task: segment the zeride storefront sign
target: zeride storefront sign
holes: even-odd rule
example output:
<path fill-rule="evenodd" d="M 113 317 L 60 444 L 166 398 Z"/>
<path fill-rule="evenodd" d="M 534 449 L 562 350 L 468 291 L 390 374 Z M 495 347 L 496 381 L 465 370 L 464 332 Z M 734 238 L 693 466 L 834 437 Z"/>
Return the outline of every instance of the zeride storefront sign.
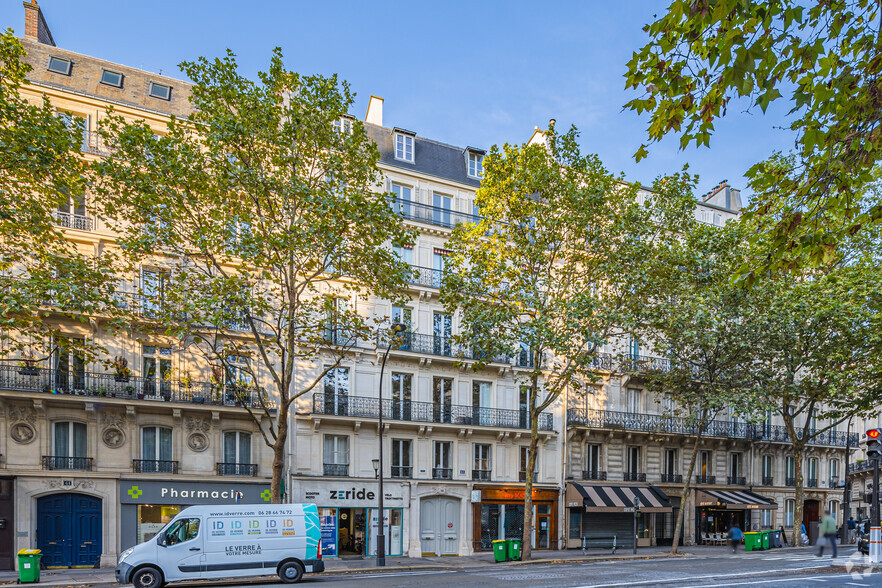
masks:
<path fill-rule="evenodd" d="M 214 504 L 234 504 L 238 502 L 242 504 L 260 504 L 270 502 L 271 496 L 269 484 L 177 482 L 155 481 L 120 481 L 120 504 L 156 504 L 191 505 Z"/>
<path fill-rule="evenodd" d="M 376 507 L 378 498 L 378 484 L 368 484 L 362 483 L 354 486 L 351 482 L 318 482 L 302 480 L 295 480 L 293 485 L 293 498 L 295 502 L 314 503 L 320 506 L 363 507 Z M 392 508 L 406 506 L 409 499 L 407 488 L 393 482 L 384 484 L 384 499 L 385 507 Z"/>

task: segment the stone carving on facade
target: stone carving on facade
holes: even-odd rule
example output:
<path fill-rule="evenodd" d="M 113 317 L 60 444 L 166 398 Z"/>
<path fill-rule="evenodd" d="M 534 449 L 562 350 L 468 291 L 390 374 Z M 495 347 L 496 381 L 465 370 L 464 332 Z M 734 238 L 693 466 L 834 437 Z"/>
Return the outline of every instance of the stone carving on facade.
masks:
<path fill-rule="evenodd" d="M 11 425 L 10 430 L 10 437 L 16 442 L 20 444 L 27 444 L 32 442 L 36 437 L 36 432 L 32 424 L 25 422 L 18 422 Z"/>
<path fill-rule="evenodd" d="M 188 437 L 187 444 L 190 449 L 195 452 L 203 452 L 208 448 L 209 444 L 208 436 L 201 432 L 193 432 Z"/>
<path fill-rule="evenodd" d="M 58 478 L 54 478 L 42 481 L 47 488 L 55 489 L 62 488 L 66 490 L 77 489 L 91 489 L 95 488 L 95 482 L 91 479 L 77 478 L 65 480 Z"/>
<path fill-rule="evenodd" d="M 101 411 L 101 422 L 108 427 L 113 427 L 122 430 L 126 427 L 127 421 L 126 413 L 120 412 Z"/>
<path fill-rule="evenodd" d="M 193 433 L 198 432 L 203 434 L 208 433 L 211 429 L 211 420 L 207 417 L 200 417 L 188 416 L 184 418 L 185 430 L 189 433 Z"/>
<path fill-rule="evenodd" d="M 126 437 L 123 430 L 115 426 L 107 426 L 102 433 L 102 441 L 108 448 L 115 449 L 121 447 L 125 442 Z"/>
<path fill-rule="evenodd" d="M 21 422 L 29 423 L 32 425 L 36 423 L 37 417 L 36 412 L 31 408 L 23 406 L 13 406 L 15 405 L 7 407 L 7 415 L 8 421 L 12 423 Z"/>

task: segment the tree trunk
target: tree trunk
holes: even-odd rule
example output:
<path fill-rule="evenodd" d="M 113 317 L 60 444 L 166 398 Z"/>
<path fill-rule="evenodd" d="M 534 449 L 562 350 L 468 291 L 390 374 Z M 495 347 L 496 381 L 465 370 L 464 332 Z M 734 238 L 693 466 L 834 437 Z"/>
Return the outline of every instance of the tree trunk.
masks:
<path fill-rule="evenodd" d="M 278 414 L 277 435 L 274 443 L 272 447 L 273 453 L 272 475 L 271 486 L 271 503 L 278 504 L 282 502 L 281 489 L 284 472 L 286 442 L 288 431 L 288 406 L 286 402 L 281 402 Z"/>
<path fill-rule="evenodd" d="M 528 463 L 526 468 L 524 506 L 524 518 L 522 540 L 522 560 L 530 560 L 532 553 L 532 545 L 533 505 L 532 498 L 533 476 L 535 469 L 536 455 L 538 444 L 538 425 L 539 415 L 536 410 L 538 389 L 538 379 L 535 375 L 531 384 L 530 403 L 530 416 L 531 438 L 528 453 Z"/>
<path fill-rule="evenodd" d="M 794 453 L 795 498 L 793 529 L 792 533 L 794 537 L 799 537 L 798 541 L 794 541 L 794 545 L 801 545 L 801 528 L 803 523 L 804 507 L 803 499 L 804 493 L 804 485 L 802 463 L 804 452 L 804 446 L 802 442 L 797 442 L 792 445 Z M 805 531 L 808 533 L 808 526 Z"/>
<path fill-rule="evenodd" d="M 685 520 L 685 516 L 689 494 L 691 487 L 691 481 L 700 446 L 701 435 L 699 431 L 694 444 L 688 469 L 684 482 L 679 511 L 675 525 L 674 534 L 671 551 L 672 555 L 678 553 L 679 540 Z"/>

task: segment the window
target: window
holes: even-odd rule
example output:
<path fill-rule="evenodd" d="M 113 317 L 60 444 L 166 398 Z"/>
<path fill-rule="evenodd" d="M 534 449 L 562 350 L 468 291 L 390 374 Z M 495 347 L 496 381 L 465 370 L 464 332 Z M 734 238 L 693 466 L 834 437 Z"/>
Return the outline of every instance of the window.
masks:
<path fill-rule="evenodd" d="M 669 476 L 673 476 L 677 474 L 677 449 L 666 449 L 664 456 L 664 465 L 665 471 L 663 472 Z"/>
<path fill-rule="evenodd" d="M 433 267 L 434 271 L 433 286 L 440 288 L 446 265 L 446 257 L 449 253 L 445 250 L 435 248 L 433 252 Z"/>
<path fill-rule="evenodd" d="M 433 377 L 433 414 L 435 422 L 443 422 L 450 423 L 452 416 L 452 390 L 453 378 Z"/>
<path fill-rule="evenodd" d="M 818 483 L 818 462 L 817 458 L 812 457 L 807 460 L 807 487 L 817 487 Z"/>
<path fill-rule="evenodd" d="M 197 538 L 199 532 L 200 522 L 200 518 L 188 518 L 186 519 L 180 519 L 171 524 L 165 532 L 165 545 L 170 546 Z"/>
<path fill-rule="evenodd" d="M 329 476 L 348 476 L 349 472 L 349 437 L 345 435 L 324 435 L 324 475 Z"/>
<path fill-rule="evenodd" d="M 839 460 L 835 459 L 831 459 L 828 467 L 831 487 L 835 487 L 833 479 L 835 477 L 838 484 L 839 480 Z"/>
<path fill-rule="evenodd" d="M 392 204 L 393 211 L 406 217 L 411 217 L 412 188 L 394 183 L 391 186 L 391 190 L 394 197 Z"/>
<path fill-rule="evenodd" d="M 640 451 L 640 447 L 636 446 L 631 446 L 627 448 L 627 459 L 626 464 L 628 473 L 635 474 L 641 472 Z"/>
<path fill-rule="evenodd" d="M 411 420 L 412 402 L 411 404 L 412 388 L 412 382 L 413 378 L 412 374 L 404 373 L 392 372 L 392 419 Z"/>
<path fill-rule="evenodd" d="M 641 412 L 642 405 L 641 400 L 641 389 L 629 388 L 627 390 L 627 412 L 634 414 L 637 414 Z"/>
<path fill-rule="evenodd" d="M 406 328 L 406 332 L 410 332 L 413 323 L 412 318 L 412 309 L 407 307 L 397 306 L 393 306 L 392 309 L 391 319 L 393 323 L 402 323 Z"/>
<path fill-rule="evenodd" d="M 519 414 L 519 426 L 526 429 L 529 424 L 529 402 L 531 387 L 522 384 L 519 388 L 519 402 L 518 406 Z"/>
<path fill-rule="evenodd" d="M 103 84 L 121 88 L 123 84 L 123 74 L 103 69 L 101 75 L 100 82 Z"/>
<path fill-rule="evenodd" d="M 401 160 L 412 163 L 414 160 L 414 137 L 410 135 L 402 133 L 395 133 L 395 158 Z"/>
<path fill-rule="evenodd" d="M 325 328 L 325 338 L 328 343 L 335 345 L 345 345 L 350 343 L 350 332 L 343 327 L 348 320 L 346 317 L 350 309 L 350 302 L 347 298 L 334 297 L 329 300 Z"/>
<path fill-rule="evenodd" d="M 329 370 L 324 377 L 324 413 L 335 415 L 348 415 L 349 368 L 343 367 L 336 367 Z"/>
<path fill-rule="evenodd" d="M 66 458 L 85 458 L 87 453 L 87 427 L 84 423 L 64 421 L 54 422 L 53 431 L 54 441 L 53 439 L 54 456 Z"/>
<path fill-rule="evenodd" d="M 47 69 L 52 72 L 64 75 L 70 75 L 72 67 L 72 61 L 70 60 L 52 56 L 50 57 Z"/>
<path fill-rule="evenodd" d="M 348 116 L 344 115 L 337 119 L 333 121 L 333 126 L 334 130 L 342 134 L 352 134 L 352 118 Z"/>
<path fill-rule="evenodd" d="M 151 426 L 142 428 L 141 433 L 141 453 L 140 472 L 145 473 L 149 472 L 158 473 L 176 473 L 174 469 L 172 445 L 172 428 Z"/>
<path fill-rule="evenodd" d="M 487 444 L 474 444 L 474 450 L 473 454 L 474 458 L 473 466 L 472 479 L 482 481 L 489 481 L 491 478 L 491 445 Z"/>
<path fill-rule="evenodd" d="M 436 312 L 433 315 L 433 351 L 436 355 L 451 356 L 452 352 L 451 340 L 452 332 L 452 315 Z"/>
<path fill-rule="evenodd" d="M 401 260 L 409 265 L 413 265 L 413 247 L 407 246 L 393 246 L 393 250 Z"/>
<path fill-rule="evenodd" d="M 636 360 L 640 358 L 640 343 L 639 339 L 635 337 L 631 337 L 629 341 L 628 353 L 630 358 Z"/>
<path fill-rule="evenodd" d="M 786 456 L 785 461 L 785 486 L 795 486 L 795 461 L 793 456 Z"/>
<path fill-rule="evenodd" d="M 599 471 L 601 470 L 600 457 L 600 444 L 590 444 L 585 446 L 585 475 L 586 479 L 598 479 Z"/>
<path fill-rule="evenodd" d="M 142 355 L 144 386 L 145 395 L 170 397 L 171 393 L 172 361 L 172 349 L 167 347 L 143 346 Z"/>
<path fill-rule="evenodd" d="M 529 446 L 521 446 L 520 451 L 520 462 L 519 481 L 526 481 L 527 472 L 529 471 Z M 537 473 L 539 470 L 539 458 L 540 448 L 537 446 L 533 471 L 532 474 L 534 482 L 537 477 Z"/>
<path fill-rule="evenodd" d="M 85 342 L 81 339 L 69 339 L 62 336 L 54 337 L 55 345 L 51 359 L 51 366 L 55 371 L 53 385 L 54 390 L 69 392 L 75 390 L 83 390 L 85 386 L 85 358 L 81 350 Z"/>
<path fill-rule="evenodd" d="M 161 270 L 151 269 L 144 269 L 142 272 L 142 308 L 147 316 L 155 316 L 163 310 L 166 293 L 170 281 L 170 277 L 169 273 Z"/>
<path fill-rule="evenodd" d="M 730 472 L 731 484 L 737 484 L 736 479 L 741 476 L 742 466 L 742 453 L 730 453 Z"/>
<path fill-rule="evenodd" d="M 761 525 L 763 529 L 771 528 L 772 524 L 772 510 L 766 509 L 761 511 Z"/>
<path fill-rule="evenodd" d="M 769 455 L 763 455 L 762 458 L 762 485 L 767 486 L 772 485 L 773 481 L 773 466 L 774 468 L 773 456 Z"/>
<path fill-rule="evenodd" d="M 450 227 L 451 226 L 451 218 L 452 198 L 448 196 L 436 193 L 433 193 L 433 223 L 441 226 Z"/>
<path fill-rule="evenodd" d="M 153 82 L 151 82 L 149 92 L 149 96 L 165 100 L 170 100 L 171 88 L 170 86 Z"/>
<path fill-rule="evenodd" d="M 391 477 L 396 478 L 408 478 L 412 476 L 411 455 L 411 440 L 403 439 L 392 439 L 392 462 Z"/>
<path fill-rule="evenodd" d="M 472 397 L 473 413 L 473 424 L 489 426 L 491 423 L 491 399 L 492 387 L 491 382 L 473 381 L 472 385 L 473 391 Z"/>
<path fill-rule="evenodd" d="M 470 151 L 468 154 L 468 176 L 475 178 L 481 178 L 483 175 L 483 161 L 484 155 L 480 153 Z"/>
<path fill-rule="evenodd" d="M 568 538 L 577 540 L 581 538 L 582 512 L 576 509 L 569 509 L 569 529 Z"/>
<path fill-rule="evenodd" d="M 433 479 L 452 479 L 451 454 L 451 448 L 452 444 L 450 442 L 434 441 L 434 458 Z"/>
<path fill-rule="evenodd" d="M 794 519 L 795 499 L 786 499 L 785 502 L 785 519 L 784 523 L 785 527 L 789 528 L 793 527 Z M 796 543 L 795 539 L 792 543 Z"/>
<path fill-rule="evenodd" d="M 712 475 L 713 468 L 711 458 L 712 460 L 712 455 L 710 451 L 701 451 L 699 458 L 699 475 L 702 477 L 707 477 Z"/>
<path fill-rule="evenodd" d="M 251 465 L 251 434 L 243 432 L 225 432 L 223 437 L 224 441 L 224 464 L 230 470 L 223 473 L 230 475 L 240 475 L 244 473 L 250 473 L 248 468 L 243 468 L 239 466 Z"/>
<path fill-rule="evenodd" d="M 831 500 L 829 504 L 830 515 L 835 519 L 833 520 L 838 520 L 838 513 L 840 509 L 840 505 L 839 501 Z"/>

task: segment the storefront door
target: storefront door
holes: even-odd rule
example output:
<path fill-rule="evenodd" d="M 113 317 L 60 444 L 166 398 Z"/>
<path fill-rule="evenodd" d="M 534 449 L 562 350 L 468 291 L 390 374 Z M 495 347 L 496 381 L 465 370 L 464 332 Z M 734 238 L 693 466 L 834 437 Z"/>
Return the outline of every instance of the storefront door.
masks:
<path fill-rule="evenodd" d="M 421 500 L 420 507 L 420 528 L 421 548 L 423 555 L 457 555 L 459 543 L 459 518 L 460 500 L 449 497 L 434 497 Z"/>
<path fill-rule="evenodd" d="M 14 569 L 14 535 L 15 531 L 14 518 L 14 505 L 13 496 L 14 478 L 2 478 L 0 481 L 0 570 L 10 570 Z"/>
<path fill-rule="evenodd" d="M 338 508 L 338 535 L 337 554 L 340 556 L 360 556 L 364 555 L 366 534 L 365 529 L 365 509 L 361 508 Z"/>

